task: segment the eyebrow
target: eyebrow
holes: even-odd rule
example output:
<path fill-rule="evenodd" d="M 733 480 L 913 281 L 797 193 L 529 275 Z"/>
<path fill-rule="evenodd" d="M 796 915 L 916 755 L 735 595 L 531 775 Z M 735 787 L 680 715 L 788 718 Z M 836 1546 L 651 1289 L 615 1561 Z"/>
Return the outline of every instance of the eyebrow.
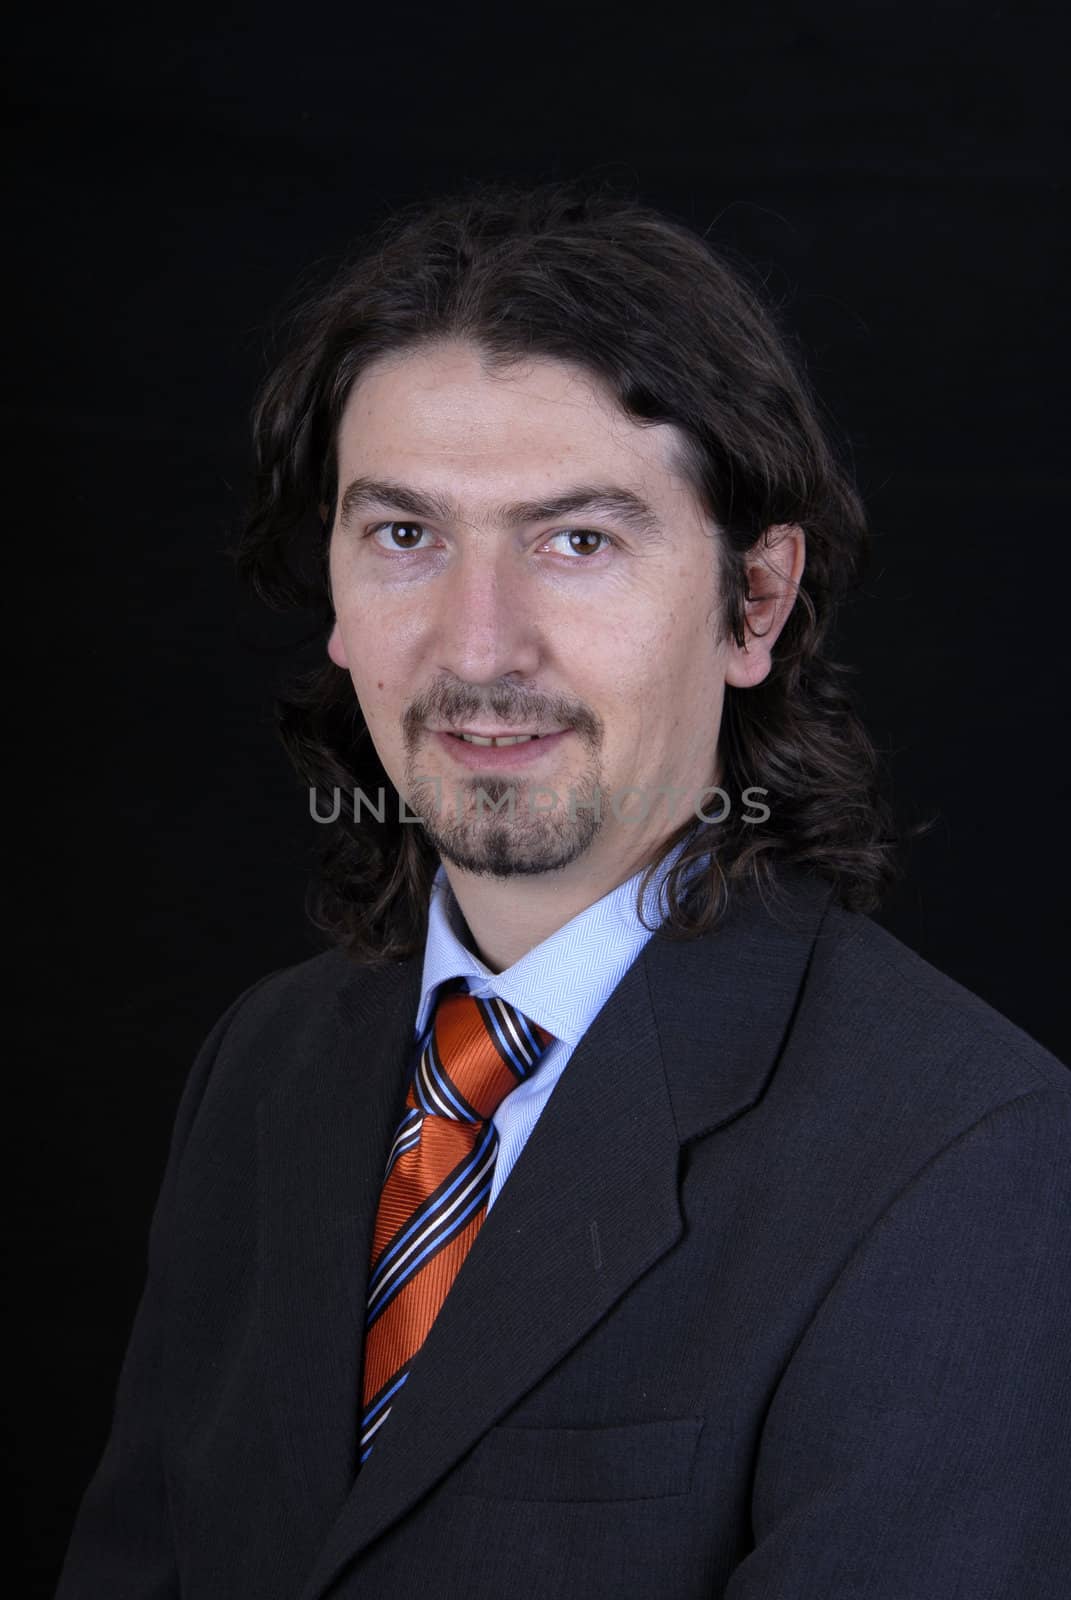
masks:
<path fill-rule="evenodd" d="M 650 505 L 634 491 L 620 486 L 595 484 L 572 487 L 548 498 L 500 505 L 492 509 L 492 519 L 513 528 L 583 514 L 609 517 L 652 539 L 664 537 L 660 522 Z M 389 506 L 415 518 L 449 522 L 465 521 L 456 504 L 447 497 L 434 492 L 421 491 L 397 482 L 358 476 L 348 485 L 341 498 L 339 520 L 342 526 L 348 526 L 359 511 L 374 506 Z"/>

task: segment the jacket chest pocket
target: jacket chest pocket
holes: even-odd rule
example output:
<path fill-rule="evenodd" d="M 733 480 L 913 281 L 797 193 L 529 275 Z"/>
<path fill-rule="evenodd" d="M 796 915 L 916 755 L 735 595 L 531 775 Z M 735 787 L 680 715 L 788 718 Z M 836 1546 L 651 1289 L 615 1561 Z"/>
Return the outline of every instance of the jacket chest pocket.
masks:
<path fill-rule="evenodd" d="M 655 1498 L 689 1493 L 703 1418 L 681 1418 L 593 1428 L 499 1426 L 492 1428 L 443 1485 L 447 1492 L 503 1500 L 544 1501 L 607 1501 Z"/>

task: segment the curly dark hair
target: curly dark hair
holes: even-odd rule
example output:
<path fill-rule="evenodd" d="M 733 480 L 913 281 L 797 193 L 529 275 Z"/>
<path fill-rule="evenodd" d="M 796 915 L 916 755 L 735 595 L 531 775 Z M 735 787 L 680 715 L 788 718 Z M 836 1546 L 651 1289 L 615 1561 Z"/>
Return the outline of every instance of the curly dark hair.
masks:
<path fill-rule="evenodd" d="M 798 361 L 748 279 L 689 227 L 605 184 L 580 181 L 526 189 L 492 182 L 394 212 L 288 320 L 289 346 L 262 387 L 253 414 L 255 473 L 251 503 L 233 551 L 239 569 L 271 607 L 311 607 L 325 639 L 333 620 L 326 556 L 337 493 L 336 431 L 352 385 L 377 357 L 449 337 L 474 342 L 491 368 L 536 355 L 577 363 L 608 386 L 625 414 L 640 423 L 673 423 L 684 441 L 683 466 L 700 503 L 715 523 L 724 634 L 745 643 L 746 560 L 778 526 L 797 524 L 807 535 L 806 570 L 765 681 L 743 691 L 727 685 L 718 742 L 723 782 L 764 788 L 778 799 L 765 823 L 732 813 L 720 824 L 690 818 L 649 857 L 637 891 L 637 912 L 666 852 L 684 846 L 666 879 L 664 937 L 693 938 L 714 926 L 727 907 L 731 885 L 750 880 L 767 901 L 779 899 L 778 868 L 791 864 L 832 880 L 835 897 L 851 910 L 872 911 L 902 867 L 892 810 L 880 792 L 878 755 L 853 705 L 844 667 L 828 657 L 827 641 L 838 603 L 859 583 L 869 537 L 861 501 L 829 439 Z M 437 855 L 421 827 L 388 818 L 366 828 L 342 810 L 330 829 L 306 908 L 315 926 L 364 964 L 403 959 L 421 949 Z M 298 679 L 277 703 L 278 730 L 290 758 L 322 812 L 336 791 L 395 792 L 377 756 L 347 672 L 326 659 Z"/>

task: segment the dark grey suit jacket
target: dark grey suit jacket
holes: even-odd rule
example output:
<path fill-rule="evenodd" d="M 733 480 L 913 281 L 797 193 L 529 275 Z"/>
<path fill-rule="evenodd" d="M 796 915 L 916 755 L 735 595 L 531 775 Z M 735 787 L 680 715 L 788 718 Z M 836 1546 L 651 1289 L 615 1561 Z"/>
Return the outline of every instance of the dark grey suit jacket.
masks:
<path fill-rule="evenodd" d="M 148 1279 L 120 1382 L 113 1432 L 74 1529 L 59 1600 L 375 1600 L 413 1596 L 423 1600 L 711 1600 L 1057 1600 L 1071 1593 L 1071 1075 L 1037 1043 L 865 918 L 838 909 L 819 880 L 792 875 L 790 908 L 775 918 L 750 894 L 714 934 L 683 945 L 654 936 L 584 1036 L 471 1250 L 366 1466 L 355 1481 L 361 1341 L 368 1253 L 384 1160 L 403 1102 L 422 964 L 419 958 L 373 973 L 329 952 L 262 980 L 234 1003 L 208 1036 L 187 1086 L 151 1234 Z"/>

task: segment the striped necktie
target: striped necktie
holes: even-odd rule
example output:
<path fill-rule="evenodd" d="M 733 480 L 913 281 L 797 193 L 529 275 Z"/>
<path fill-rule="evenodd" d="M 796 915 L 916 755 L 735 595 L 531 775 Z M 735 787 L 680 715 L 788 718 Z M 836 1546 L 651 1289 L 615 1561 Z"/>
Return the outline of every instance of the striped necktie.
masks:
<path fill-rule="evenodd" d="M 503 1098 L 533 1073 L 554 1036 L 499 998 L 474 998 L 457 979 L 440 990 L 433 1018 L 425 1034 L 385 1171 L 372 1244 L 364 1350 L 360 1463 L 365 1461 L 419 1350 L 486 1215 L 499 1139 L 491 1118 Z"/>

